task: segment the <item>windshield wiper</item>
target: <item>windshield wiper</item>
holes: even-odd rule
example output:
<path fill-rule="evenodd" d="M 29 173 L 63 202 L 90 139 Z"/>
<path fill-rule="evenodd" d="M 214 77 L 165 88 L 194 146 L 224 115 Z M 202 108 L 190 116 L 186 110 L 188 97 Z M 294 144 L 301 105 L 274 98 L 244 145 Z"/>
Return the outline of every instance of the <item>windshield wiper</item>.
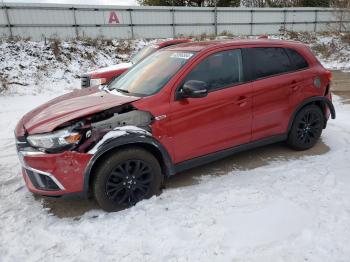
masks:
<path fill-rule="evenodd" d="M 119 92 L 127 93 L 131 93 L 127 90 L 121 89 L 115 89 Z"/>

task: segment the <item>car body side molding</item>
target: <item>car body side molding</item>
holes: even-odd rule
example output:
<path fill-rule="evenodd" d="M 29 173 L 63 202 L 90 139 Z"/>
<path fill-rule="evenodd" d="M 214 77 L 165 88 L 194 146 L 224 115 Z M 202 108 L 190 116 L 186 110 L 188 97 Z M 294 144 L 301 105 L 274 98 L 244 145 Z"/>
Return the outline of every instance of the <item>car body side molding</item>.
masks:
<path fill-rule="evenodd" d="M 240 152 L 259 147 L 283 141 L 287 139 L 287 134 L 280 134 L 282 135 L 277 135 L 266 138 L 248 143 L 240 145 L 230 148 L 226 149 L 206 155 L 198 157 L 188 160 L 182 162 L 175 165 L 175 171 L 176 173 L 205 164 L 221 159 Z"/>

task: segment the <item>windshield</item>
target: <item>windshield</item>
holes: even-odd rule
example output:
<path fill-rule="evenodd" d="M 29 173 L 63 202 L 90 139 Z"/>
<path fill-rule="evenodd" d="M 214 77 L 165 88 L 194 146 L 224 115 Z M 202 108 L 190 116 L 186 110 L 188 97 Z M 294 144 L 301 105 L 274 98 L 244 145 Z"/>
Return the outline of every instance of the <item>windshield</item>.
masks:
<path fill-rule="evenodd" d="M 119 78 L 112 82 L 108 87 L 109 90 L 115 90 L 127 94 L 138 96 L 148 96 L 154 94 L 163 88 L 163 87 L 171 78 L 177 72 L 184 66 L 193 55 L 193 52 L 173 51 L 158 51 L 137 64 Z"/>
<path fill-rule="evenodd" d="M 154 45 L 150 45 L 141 49 L 136 55 L 132 57 L 131 61 L 134 65 L 143 59 L 158 50 L 158 46 Z"/>

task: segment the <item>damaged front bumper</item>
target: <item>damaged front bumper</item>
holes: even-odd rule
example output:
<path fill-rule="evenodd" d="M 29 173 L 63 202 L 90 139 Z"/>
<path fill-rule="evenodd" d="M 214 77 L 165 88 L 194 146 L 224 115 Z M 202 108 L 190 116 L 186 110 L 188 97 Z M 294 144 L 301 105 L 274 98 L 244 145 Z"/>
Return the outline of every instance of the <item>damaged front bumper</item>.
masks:
<path fill-rule="evenodd" d="M 22 174 L 29 191 L 38 194 L 48 196 L 59 196 L 74 193 L 79 193 L 83 191 L 84 179 L 84 172 L 86 167 L 92 156 L 93 155 L 88 154 L 66 151 L 62 153 L 54 154 L 47 154 L 36 151 L 17 151 L 22 165 Z"/>
<path fill-rule="evenodd" d="M 29 134 L 25 128 L 22 119 L 18 124 L 15 130 L 15 135 L 18 154 L 22 165 L 22 173 L 26 184 L 29 190 L 36 194 L 48 196 L 60 196 L 73 193 L 89 193 L 89 179 L 92 165 L 109 147 L 112 141 L 119 140 L 124 140 L 127 135 L 134 142 L 141 138 L 145 140 L 148 137 L 152 138 L 151 130 L 150 126 L 153 120 L 153 116 L 149 112 L 141 111 L 129 105 L 114 108 L 92 115 L 80 120 L 79 125 L 73 126 L 75 123 L 69 123 L 76 132 L 80 134 L 80 140 L 69 148 L 57 148 L 53 147 L 48 149 L 44 146 L 40 146 L 29 141 L 28 136 L 33 136 L 38 134 Z M 46 132 L 46 137 L 54 133 Z M 57 132 L 63 129 L 57 129 Z"/>

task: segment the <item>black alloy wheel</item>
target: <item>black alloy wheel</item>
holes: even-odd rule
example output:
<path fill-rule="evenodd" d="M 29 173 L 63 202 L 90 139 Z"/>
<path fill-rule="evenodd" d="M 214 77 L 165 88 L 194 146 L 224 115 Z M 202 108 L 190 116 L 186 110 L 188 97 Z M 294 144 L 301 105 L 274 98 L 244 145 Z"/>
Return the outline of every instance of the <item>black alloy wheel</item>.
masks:
<path fill-rule="evenodd" d="M 108 155 L 101 160 L 97 165 L 93 172 L 94 179 L 92 187 L 94 196 L 97 202 L 104 210 L 109 212 L 118 211 L 124 208 L 132 206 L 141 200 L 149 198 L 160 193 L 161 186 L 163 182 L 163 178 L 159 162 L 158 161 L 153 154 L 139 147 L 131 147 L 129 148 L 123 148 Z"/>
<path fill-rule="evenodd" d="M 321 124 L 322 125 L 323 121 L 318 114 L 312 111 L 307 111 L 303 116 L 301 120 L 299 121 L 297 129 L 297 138 L 301 143 L 308 144 L 312 141 L 311 140 L 316 138 L 322 128 Z"/>
<path fill-rule="evenodd" d="M 110 199 L 117 204 L 129 206 L 133 205 L 146 197 L 149 192 L 153 178 L 153 174 L 151 168 L 148 164 L 141 160 L 128 160 L 118 165 L 110 174 L 107 180 L 106 187 L 106 193 L 109 198 Z"/>
<path fill-rule="evenodd" d="M 288 136 L 287 143 L 293 148 L 297 150 L 305 150 L 310 148 L 314 146 L 320 137 L 324 126 L 325 117 L 324 117 L 323 113 L 319 107 L 315 105 L 309 105 L 302 109 L 296 116 Z"/>

